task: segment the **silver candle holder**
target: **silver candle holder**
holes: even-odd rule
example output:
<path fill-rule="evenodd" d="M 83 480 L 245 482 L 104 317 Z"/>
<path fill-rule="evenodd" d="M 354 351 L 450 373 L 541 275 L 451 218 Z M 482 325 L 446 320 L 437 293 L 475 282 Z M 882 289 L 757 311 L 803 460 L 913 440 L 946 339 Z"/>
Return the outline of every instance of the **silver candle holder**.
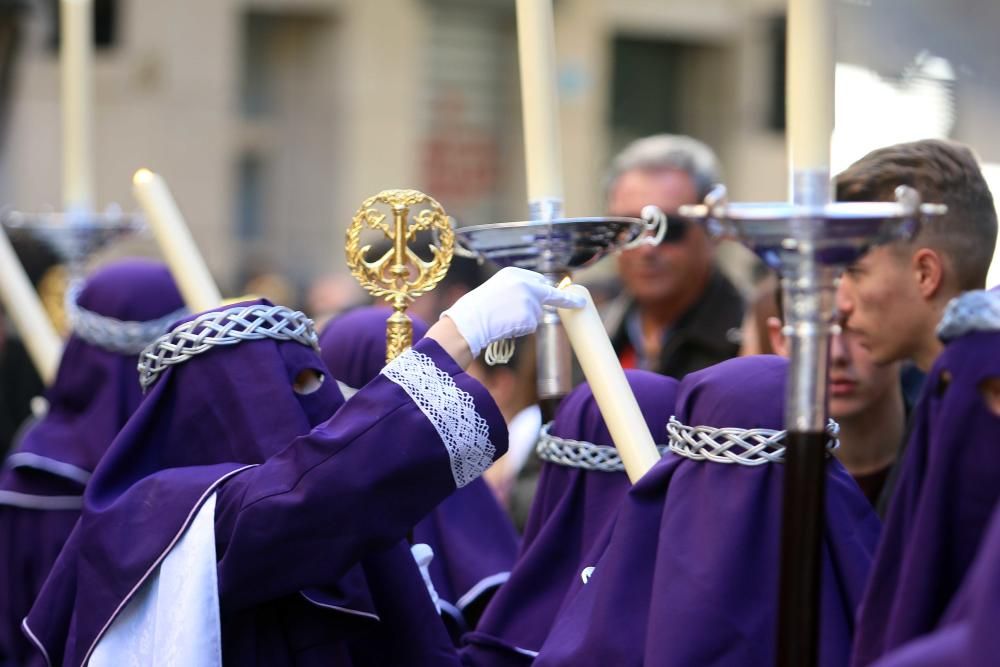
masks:
<path fill-rule="evenodd" d="M 834 299 L 838 275 L 872 246 L 915 237 L 924 218 L 944 214 L 945 205 L 922 203 L 919 193 L 905 185 L 895 190 L 896 202 L 845 202 L 810 204 L 823 196 L 803 195 L 798 203 L 729 203 L 724 186 L 718 186 L 707 196 L 704 204 L 680 207 L 680 216 L 703 224 L 711 236 L 741 242 L 781 275 L 784 309 L 784 333 L 791 341 L 790 378 L 786 395 L 786 427 L 792 431 L 823 431 L 826 419 L 826 382 L 825 373 L 828 336 L 837 331 L 834 321 Z M 825 181 L 817 187 L 829 187 Z"/>
<path fill-rule="evenodd" d="M 106 245 L 124 236 L 144 229 L 144 223 L 139 216 L 121 211 L 117 206 L 112 206 L 103 212 L 86 211 L 31 213 L 12 211 L 3 216 L 2 223 L 13 236 L 27 234 L 49 246 L 67 266 L 73 278 L 82 277 L 87 260 Z"/>
<path fill-rule="evenodd" d="M 920 194 L 905 185 L 896 189 L 894 202 L 830 202 L 830 177 L 826 170 L 796 172 L 793 179 L 792 203 L 729 203 L 721 185 L 708 195 L 704 204 L 681 207 L 680 216 L 702 223 L 712 237 L 739 240 L 781 275 L 785 323 L 783 332 L 789 340 L 790 361 L 785 400 L 786 445 L 777 649 L 777 665 L 786 667 L 815 665 L 818 657 L 820 577 L 823 526 L 829 342 L 838 329 L 835 319 L 835 295 L 839 273 L 874 245 L 914 238 L 924 219 L 945 213 L 944 205 L 921 203 Z"/>
<path fill-rule="evenodd" d="M 642 218 L 604 216 L 562 218 L 562 204 L 560 200 L 548 199 L 530 204 L 531 220 L 477 225 L 455 229 L 456 254 L 480 260 L 488 260 L 501 267 L 514 266 L 540 272 L 554 285 L 576 270 L 590 265 L 612 252 L 648 243 L 655 244 L 661 240 L 666 228 L 666 217 L 656 206 L 648 206 L 642 210 Z M 572 364 L 571 349 L 555 309 L 546 307 L 536 335 L 538 364 L 537 379 L 539 397 L 547 412 L 572 389 Z"/>
<path fill-rule="evenodd" d="M 65 282 L 58 277 L 54 281 L 46 280 L 39 286 L 40 295 L 57 329 L 63 329 L 68 325 L 66 321 L 65 301 L 84 278 L 88 259 L 94 254 L 115 240 L 144 228 L 141 218 L 123 212 L 115 205 L 100 213 L 85 211 L 32 213 L 13 211 L 6 213 L 0 221 L 12 237 L 28 236 L 48 246 L 66 268 Z"/>

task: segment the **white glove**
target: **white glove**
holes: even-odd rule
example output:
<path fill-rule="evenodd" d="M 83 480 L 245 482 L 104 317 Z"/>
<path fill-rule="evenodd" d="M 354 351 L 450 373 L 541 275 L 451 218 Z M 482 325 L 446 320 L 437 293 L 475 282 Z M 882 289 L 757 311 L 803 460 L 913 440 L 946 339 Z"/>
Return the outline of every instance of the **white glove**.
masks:
<path fill-rule="evenodd" d="M 451 318 L 468 345 L 474 358 L 491 342 L 522 336 L 535 331 L 540 321 L 544 305 L 563 308 L 581 308 L 586 302 L 578 296 L 554 288 L 540 273 L 514 267 L 506 267 L 475 289 L 461 297 L 455 304 L 440 316 Z"/>

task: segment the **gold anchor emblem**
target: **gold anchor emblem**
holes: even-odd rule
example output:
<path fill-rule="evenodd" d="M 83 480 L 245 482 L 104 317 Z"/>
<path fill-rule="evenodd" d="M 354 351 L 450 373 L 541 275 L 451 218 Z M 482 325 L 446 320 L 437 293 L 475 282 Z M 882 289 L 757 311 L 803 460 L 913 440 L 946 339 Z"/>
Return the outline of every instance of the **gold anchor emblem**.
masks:
<path fill-rule="evenodd" d="M 447 272 L 453 256 L 454 234 L 446 212 L 436 200 L 417 190 L 396 189 L 383 191 L 365 200 L 355 214 L 347 231 L 346 250 L 347 265 L 361 286 L 377 298 L 382 297 L 395 309 L 387 321 L 386 363 L 391 361 L 412 345 L 412 322 L 405 310 L 415 298 L 433 289 Z M 361 246 L 361 232 L 366 229 L 379 231 L 392 243 L 392 247 L 379 257 L 370 261 L 365 258 L 372 244 Z M 427 245 L 433 257 L 425 261 L 410 246 L 418 233 L 424 231 L 433 232 L 435 242 Z M 392 215 L 391 223 L 387 221 L 387 214 L 379 211 L 379 205 L 388 207 Z M 411 218 L 410 209 L 418 206 L 423 208 Z"/>

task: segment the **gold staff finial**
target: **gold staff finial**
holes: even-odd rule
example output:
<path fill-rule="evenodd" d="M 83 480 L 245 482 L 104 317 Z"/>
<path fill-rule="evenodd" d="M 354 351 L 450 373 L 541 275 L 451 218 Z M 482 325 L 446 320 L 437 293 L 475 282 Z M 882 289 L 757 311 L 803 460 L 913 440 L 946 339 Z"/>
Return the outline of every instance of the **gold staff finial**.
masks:
<path fill-rule="evenodd" d="M 375 297 L 383 297 L 395 310 L 387 321 L 387 338 L 386 359 L 387 363 L 412 345 L 412 323 L 405 311 L 415 298 L 431 290 L 444 277 L 452 260 L 454 245 L 454 234 L 447 215 L 439 203 L 429 196 L 416 190 L 385 190 L 366 200 L 355 214 L 347 231 L 346 252 L 348 266 L 360 285 Z M 361 233 L 364 229 L 378 230 L 393 244 L 382 256 L 370 261 L 365 257 L 372 245 L 361 245 Z M 408 246 L 420 231 L 436 232 L 434 244 L 428 244 L 433 258 L 426 262 Z M 387 216 L 378 209 L 379 204 L 388 207 L 392 214 L 392 222 L 387 222 Z M 410 220 L 410 208 L 421 205 L 425 207 Z"/>

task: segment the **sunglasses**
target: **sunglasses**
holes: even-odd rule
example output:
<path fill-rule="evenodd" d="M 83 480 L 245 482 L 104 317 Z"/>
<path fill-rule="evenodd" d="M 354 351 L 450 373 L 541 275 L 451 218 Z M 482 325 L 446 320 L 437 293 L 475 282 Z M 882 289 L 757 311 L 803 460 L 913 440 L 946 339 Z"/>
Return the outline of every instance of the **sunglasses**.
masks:
<path fill-rule="evenodd" d="M 667 215 L 667 228 L 660 244 L 673 244 L 682 242 L 685 238 L 692 223 L 688 220 L 674 215 Z"/>

